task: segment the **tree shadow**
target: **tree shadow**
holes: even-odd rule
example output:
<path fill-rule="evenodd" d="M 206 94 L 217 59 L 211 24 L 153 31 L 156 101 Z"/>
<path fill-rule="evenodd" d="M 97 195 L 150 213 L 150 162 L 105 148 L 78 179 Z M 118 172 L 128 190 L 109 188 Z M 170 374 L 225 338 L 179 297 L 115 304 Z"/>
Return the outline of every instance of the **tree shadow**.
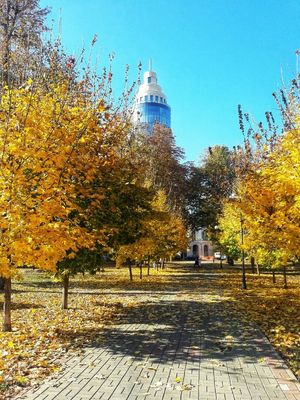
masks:
<path fill-rule="evenodd" d="M 79 291 L 83 294 L 94 294 L 93 290 L 101 293 L 110 290 L 112 294 L 116 291 L 129 293 L 133 292 L 142 291 L 146 293 L 152 293 L 155 285 L 155 293 L 165 293 L 167 290 L 171 292 L 182 290 L 189 290 L 201 286 L 201 282 L 208 279 L 212 282 L 220 278 L 220 276 L 215 274 L 213 270 L 204 270 L 206 269 L 197 270 L 192 266 L 187 266 L 183 267 L 180 265 L 170 269 L 168 277 L 161 281 L 152 282 L 153 275 L 148 276 L 144 273 L 143 280 L 139 279 L 139 271 L 136 267 L 136 274 L 132 282 L 124 276 L 119 279 L 115 282 L 111 279 L 111 273 L 115 270 L 109 271 L 105 276 L 102 272 L 99 280 L 91 279 L 80 280 L 77 276 L 70 279 L 70 293 Z M 35 291 L 35 289 L 56 289 L 60 290 L 63 284 L 48 278 L 44 280 L 14 282 L 14 292 L 26 292 Z"/>
<path fill-rule="evenodd" d="M 11 308 L 13 310 L 19 310 L 32 309 L 36 309 L 45 308 L 45 306 L 39 304 L 33 303 L 12 303 Z M 0 301 L 0 308 L 3 308 L 3 302 Z"/>
<path fill-rule="evenodd" d="M 119 357 L 129 356 L 137 361 L 143 362 L 147 361 L 153 364 L 161 364 L 170 365 L 175 362 L 181 364 L 190 363 L 197 369 L 200 361 L 205 365 L 205 361 L 209 361 L 208 368 L 213 368 L 217 365 L 222 367 L 223 363 L 228 363 L 234 365 L 233 370 L 238 368 L 242 359 L 244 364 L 257 364 L 261 358 L 276 359 L 276 354 L 273 348 L 256 327 L 241 322 L 239 317 L 229 312 L 225 314 L 224 307 L 227 311 L 232 304 L 227 301 L 223 301 L 211 303 L 184 300 L 180 301 L 167 301 L 163 300 L 132 307 L 123 307 L 118 320 L 107 326 L 101 333 L 97 329 L 89 330 L 82 329 L 77 335 L 95 337 L 88 347 L 97 348 L 104 348 L 114 356 Z M 67 335 L 62 330 L 59 335 Z"/>
<path fill-rule="evenodd" d="M 50 279 L 49 280 L 39 281 L 28 281 L 24 280 L 19 282 L 15 282 L 13 283 L 15 292 L 16 291 L 27 291 L 22 288 L 25 286 L 31 288 L 51 289 L 55 288 L 59 288 L 63 287 L 61 282 L 57 282 Z"/>
<path fill-rule="evenodd" d="M 162 282 L 138 281 L 130 282 L 123 279 L 113 283 L 109 278 L 109 274 L 100 281 L 88 280 L 82 283 L 75 281 L 69 293 L 74 293 L 78 288 L 81 294 L 95 296 L 99 296 L 99 301 L 95 304 L 100 307 L 109 307 L 106 302 L 101 301 L 101 296 L 106 294 L 118 296 L 137 296 L 151 292 L 153 300 L 144 302 L 137 305 L 124 306 L 120 303 L 118 309 L 118 320 L 113 320 L 100 333 L 98 328 L 85 329 L 83 324 L 82 329 L 70 334 L 69 331 L 59 330 L 58 335 L 68 337 L 75 347 L 77 339 L 84 341 L 85 337 L 93 339 L 91 346 L 98 347 L 104 347 L 115 356 L 129 356 L 142 361 L 148 358 L 153 363 L 185 362 L 186 359 L 196 364 L 201 360 L 212 360 L 219 365 L 223 363 L 239 364 L 241 358 L 246 364 L 256 363 L 263 358 L 269 358 L 276 361 L 276 354 L 271 346 L 265 339 L 257 327 L 241 321 L 241 317 L 234 313 L 235 298 L 217 297 L 218 290 L 223 288 L 215 286 L 215 282 L 230 274 L 225 271 L 215 271 L 211 268 L 204 267 L 197 271 L 191 266 L 186 267 L 178 266 Z M 250 307 L 252 301 L 256 302 L 262 299 L 268 309 L 276 309 L 272 299 L 265 299 L 264 294 L 251 290 L 247 292 L 241 292 L 236 296 L 243 296 L 243 301 L 248 302 Z M 186 299 L 185 293 L 197 292 L 210 297 L 209 301 L 195 301 Z M 61 283 L 46 281 L 44 288 L 61 287 Z M 34 283 L 29 282 L 29 287 L 41 287 L 40 282 Z M 159 300 L 163 296 L 170 295 L 173 300 Z M 291 345 L 290 352 L 299 351 L 295 347 Z M 104 322 L 95 317 L 95 324 Z M 233 342 L 225 337 L 233 336 Z M 238 280 L 235 274 L 232 279 Z M 153 298 L 153 294 L 157 295 L 157 299 Z M 173 301 L 176 294 L 180 295 Z"/>

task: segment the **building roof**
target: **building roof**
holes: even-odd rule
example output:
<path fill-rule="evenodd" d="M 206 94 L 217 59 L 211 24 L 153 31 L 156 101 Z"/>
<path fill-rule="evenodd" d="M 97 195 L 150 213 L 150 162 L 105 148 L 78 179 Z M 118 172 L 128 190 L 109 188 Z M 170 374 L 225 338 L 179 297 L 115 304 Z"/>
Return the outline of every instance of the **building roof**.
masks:
<path fill-rule="evenodd" d="M 144 83 L 140 84 L 136 94 L 136 101 L 139 102 L 150 102 L 150 96 L 153 95 L 154 100 L 156 95 L 159 99 L 159 102 L 166 104 L 167 104 L 167 100 L 166 96 L 159 85 L 157 83 L 157 73 L 151 70 L 149 70 L 144 73 Z M 148 99 L 144 97 L 148 95 Z M 163 101 L 160 101 L 162 97 Z"/>

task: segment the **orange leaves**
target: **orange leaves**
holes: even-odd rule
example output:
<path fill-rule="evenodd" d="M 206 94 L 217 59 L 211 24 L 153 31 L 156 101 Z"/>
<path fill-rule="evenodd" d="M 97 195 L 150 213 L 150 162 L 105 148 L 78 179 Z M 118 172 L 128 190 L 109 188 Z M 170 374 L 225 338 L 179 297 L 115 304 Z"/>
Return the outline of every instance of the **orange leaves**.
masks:
<path fill-rule="evenodd" d="M 40 271 L 24 270 L 24 281 L 14 283 L 15 301 L 13 308 L 13 315 L 15 322 L 15 330 L 10 333 L 0 333 L 0 384 L 0 391 L 7 385 L 13 398 L 17 398 L 15 390 L 19 391 L 25 385 L 33 385 L 59 368 L 59 356 L 63 364 L 65 354 L 75 350 L 78 354 L 82 345 L 96 340 L 101 342 L 102 328 L 119 319 L 121 323 L 132 322 L 133 313 L 147 321 L 158 315 L 167 323 L 178 324 L 178 317 L 186 312 L 188 302 L 199 301 L 199 307 L 195 307 L 193 312 L 188 315 L 189 328 L 192 329 L 209 316 L 215 304 L 221 314 L 234 316 L 239 312 L 239 318 L 250 320 L 254 325 L 258 324 L 271 341 L 284 355 L 295 371 L 300 369 L 299 345 L 300 303 L 299 276 L 290 277 L 290 289 L 284 291 L 280 288 L 281 282 L 276 286 L 272 285 L 271 276 L 249 275 L 247 292 L 240 290 L 240 273 L 233 270 L 216 270 L 214 265 L 203 264 L 203 272 L 199 271 L 198 279 L 189 279 L 189 268 L 185 270 L 186 262 L 176 268 L 168 263 L 166 270 L 160 270 L 140 282 L 136 278 L 133 283 L 128 282 L 127 270 L 105 267 L 105 272 L 94 276 L 84 275 L 71 280 L 72 290 L 69 310 L 62 311 L 60 303 L 60 285 L 50 280 L 49 276 Z M 177 293 L 176 300 L 183 300 L 183 304 L 175 307 L 161 306 L 159 293 L 164 291 Z M 229 332 L 224 334 L 222 345 L 229 347 L 235 345 L 235 337 Z M 152 306 L 154 298 L 150 291 L 155 291 L 157 314 Z M 194 346 L 193 351 L 200 355 L 200 347 Z M 133 274 L 138 277 L 138 268 Z M 9 397 L 7 391 L 3 396 Z M 145 307 L 149 303 L 151 307 Z"/>
<path fill-rule="evenodd" d="M 236 193 L 238 198 L 234 203 L 243 215 L 245 228 L 245 244 L 250 254 L 254 256 L 259 263 L 269 267 L 275 267 L 285 264 L 299 253 L 300 239 L 300 201 L 300 176 L 299 172 L 300 158 L 300 149 L 299 145 L 300 129 L 298 116 L 299 112 L 297 108 L 295 116 L 295 129 L 284 132 L 280 140 L 265 149 L 261 146 L 255 150 L 260 151 L 260 157 L 249 160 L 248 169 L 240 179 Z"/>
<path fill-rule="evenodd" d="M 119 299 L 114 300 L 106 296 L 99 296 L 91 277 L 85 280 L 81 279 L 77 291 L 85 287 L 92 291 L 93 295 L 73 295 L 70 300 L 71 310 L 61 311 L 60 289 L 57 284 L 53 283 L 48 276 L 40 271 L 24 270 L 24 282 L 14 284 L 15 293 L 13 309 L 14 327 L 13 332 L 7 333 L 0 333 L 0 399 L 8 398 L 9 393 L 13 399 L 23 386 L 33 385 L 50 374 L 60 369 L 58 358 L 71 351 L 79 351 L 81 345 L 90 341 L 98 334 L 102 326 L 111 322 L 122 309 L 118 306 Z"/>
<path fill-rule="evenodd" d="M 21 265 L 35 265 L 41 268 L 54 270 L 57 262 L 66 256 L 66 250 L 92 246 L 95 240 L 95 234 L 82 227 L 77 218 L 69 216 L 80 208 L 77 198 L 81 194 L 87 197 L 94 194 L 94 205 L 98 207 L 102 194 L 88 187 L 99 175 L 100 169 L 113 162 L 116 155 L 116 149 L 105 146 L 107 131 L 111 129 L 111 135 L 119 134 L 120 119 L 110 116 L 108 121 L 100 120 L 98 114 L 106 104 L 103 99 L 96 108 L 79 92 L 71 91 L 67 82 L 56 85 L 49 85 L 46 93 L 43 88 L 34 86 L 30 91 L 23 89 L 7 91 L 2 98 L 2 119 L 0 123 L 0 210 L 4 217 L 1 222 L 1 233 L 3 245 L 0 249 L 0 275 L 9 275 L 8 256 L 10 257 L 10 264 Z"/>
<path fill-rule="evenodd" d="M 7 278 L 11 276 L 13 272 L 10 267 L 10 265 L 9 258 L 3 254 L 4 252 L 2 251 L 0 258 L 0 266 L 1 276 Z"/>
<path fill-rule="evenodd" d="M 226 273 L 222 272 L 222 277 L 217 281 L 213 282 L 214 287 L 219 287 L 223 289 L 223 295 L 231 299 L 230 308 L 248 320 L 260 326 L 263 332 L 277 349 L 283 356 L 295 373 L 300 369 L 300 338 L 299 334 L 300 318 L 300 301 L 299 276 L 289 276 L 289 290 L 282 289 L 282 277 L 277 277 L 278 284 L 273 285 L 271 276 L 266 276 L 248 275 L 247 280 L 248 291 L 241 292 L 240 287 L 240 277 L 232 270 Z"/>
<path fill-rule="evenodd" d="M 140 238 L 131 244 L 121 247 L 118 252 L 118 262 L 125 261 L 127 257 L 140 261 L 149 256 L 156 258 L 171 256 L 186 248 L 187 244 L 187 236 L 185 227 L 181 217 L 171 212 L 167 204 L 166 196 L 162 190 L 158 190 L 151 204 L 152 211 L 141 221 L 142 223 L 140 234 Z"/>

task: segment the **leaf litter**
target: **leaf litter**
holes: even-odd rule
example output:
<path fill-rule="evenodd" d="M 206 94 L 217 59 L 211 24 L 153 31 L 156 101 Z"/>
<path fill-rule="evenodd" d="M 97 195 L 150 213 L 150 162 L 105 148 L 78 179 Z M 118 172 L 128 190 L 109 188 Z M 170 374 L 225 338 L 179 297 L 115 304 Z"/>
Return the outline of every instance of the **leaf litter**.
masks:
<path fill-rule="evenodd" d="M 24 280 L 13 285 L 13 332 L 0 333 L 0 399 L 12 399 L 26 387 L 36 385 L 52 373 L 58 373 L 63 367 L 63 362 L 70 353 L 80 354 L 84 346 L 95 341 L 102 342 L 101 330 L 106 326 L 120 320 L 126 321 L 125 309 L 137 309 L 148 301 L 151 290 L 174 290 L 178 292 L 178 298 L 183 301 L 189 301 L 193 292 L 198 296 L 201 285 L 212 294 L 207 293 L 209 303 L 223 302 L 225 315 L 229 308 L 251 327 L 259 327 L 281 354 L 297 376 L 300 377 L 300 339 L 299 335 L 300 317 L 300 300 L 299 277 L 289 277 L 290 289 L 284 290 L 278 284 L 274 286 L 271 281 L 271 277 L 248 276 L 248 291 L 240 291 L 240 275 L 232 271 L 213 271 L 217 279 L 205 280 L 195 282 L 191 281 L 185 286 L 180 281 L 176 281 L 176 274 L 170 268 L 138 281 L 128 282 L 127 271 L 111 269 L 107 274 L 75 278 L 71 289 L 69 310 L 61 310 L 61 297 L 60 288 L 55 282 L 51 282 L 46 275 L 35 271 L 26 272 Z M 191 312 L 187 319 L 187 325 L 192 327 L 196 323 L 201 324 L 208 316 L 207 311 L 199 309 L 198 313 Z M 228 333 L 222 342 L 222 346 L 232 347 L 236 341 L 234 334 Z M 187 309 L 183 308 L 176 315 L 166 310 L 162 316 L 171 322 Z M 139 294 L 132 296 L 126 296 L 126 289 L 141 290 Z M 174 384 L 184 390 L 191 390 L 192 386 L 186 385 L 180 381 Z M 239 340 L 251 340 L 251 330 L 242 334 Z M 145 323 L 155 318 L 150 311 L 145 317 Z M 125 291 L 121 301 L 117 294 L 119 290 Z M 145 363 L 140 363 L 141 368 L 152 369 Z M 191 349 L 200 350 L 199 346 L 193 345 Z M 152 301 L 159 302 L 161 295 Z M 150 378 L 148 371 L 144 377 Z M 216 323 L 216 329 L 221 327 Z"/>

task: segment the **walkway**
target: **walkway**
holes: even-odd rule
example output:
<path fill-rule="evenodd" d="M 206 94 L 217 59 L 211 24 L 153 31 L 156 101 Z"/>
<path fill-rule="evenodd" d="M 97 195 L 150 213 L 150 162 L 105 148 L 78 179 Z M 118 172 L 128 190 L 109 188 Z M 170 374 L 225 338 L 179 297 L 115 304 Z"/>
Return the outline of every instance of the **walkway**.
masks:
<path fill-rule="evenodd" d="M 208 291 L 197 294 L 188 291 L 186 283 L 192 279 L 209 279 L 209 273 L 199 275 L 190 273 L 181 278 L 185 283 L 183 291 L 155 292 L 147 293 L 143 292 L 133 293 L 142 297 L 139 307 L 129 311 L 125 323 L 122 319 L 116 324 L 108 326 L 99 336 L 96 342 L 82 351 L 81 356 L 67 358 L 63 371 L 34 390 L 19 398 L 29 400 L 89 400 L 186 400 L 300 400 L 300 385 L 269 343 L 255 326 L 250 326 L 225 309 L 224 299 Z M 111 296 L 132 296 L 133 292 L 118 292 Z"/>

